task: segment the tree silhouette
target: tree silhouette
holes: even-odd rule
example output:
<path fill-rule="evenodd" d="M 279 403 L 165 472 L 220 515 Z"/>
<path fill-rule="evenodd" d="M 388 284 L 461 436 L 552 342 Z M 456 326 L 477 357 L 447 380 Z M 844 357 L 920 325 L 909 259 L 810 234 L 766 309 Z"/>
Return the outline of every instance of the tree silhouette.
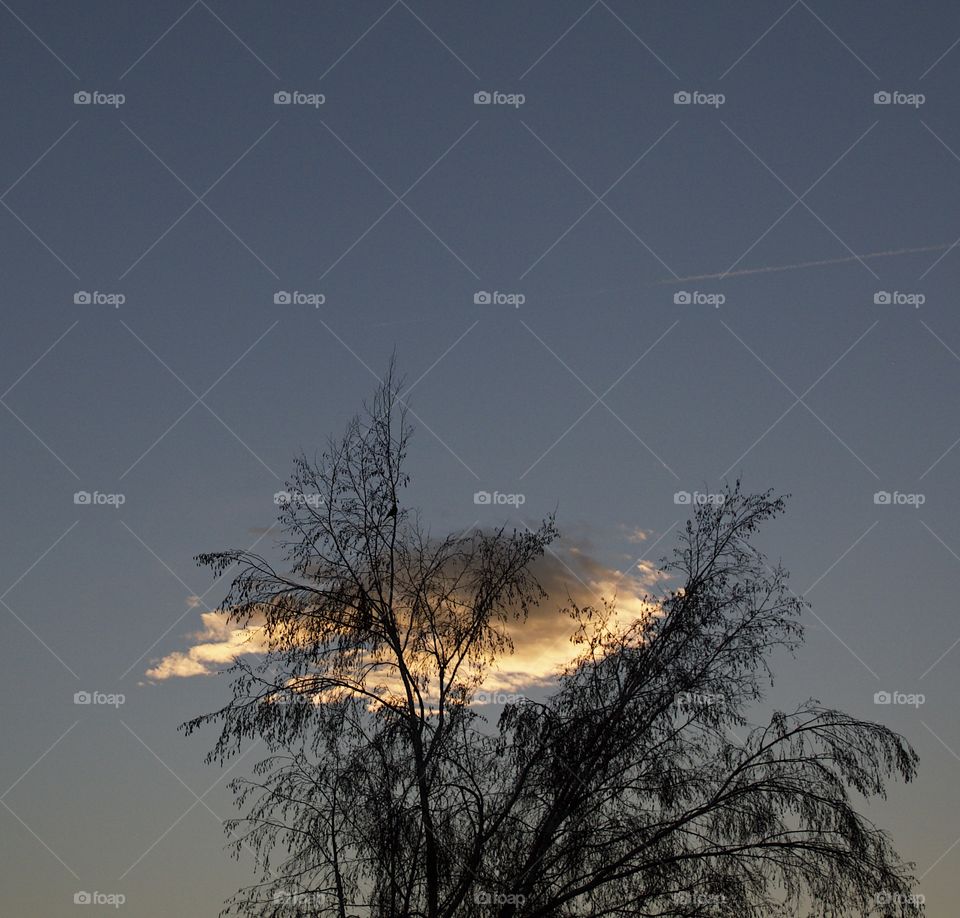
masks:
<path fill-rule="evenodd" d="M 232 851 L 253 850 L 259 879 L 229 900 L 224 915 L 401 918 L 615 916 L 919 915 L 909 873 L 884 833 L 856 811 L 854 799 L 883 796 L 887 779 L 914 777 L 917 756 L 898 734 L 810 701 L 750 728 L 746 708 L 764 698 L 772 650 L 799 646 L 804 603 L 788 591 L 784 569 L 769 564 L 750 541 L 760 525 L 784 510 L 782 498 L 727 487 L 723 503 L 697 507 L 664 571 L 681 587 L 647 599 L 648 612 L 624 626 L 612 599 L 595 607 L 566 602 L 580 650 L 545 701 L 511 702 L 492 726 L 470 704 L 493 664 L 512 650 L 508 629 L 546 597 L 534 570 L 557 533 L 551 517 L 536 530 L 435 537 L 402 502 L 409 427 L 392 364 L 372 403 L 317 460 L 298 459 L 279 518 L 286 534 L 283 571 L 262 556 L 237 550 L 197 556 L 218 575 L 238 565 L 223 607 L 234 626 L 257 629 L 267 649 L 257 663 L 236 659 L 229 704 L 183 725 L 187 734 L 211 722 L 221 730 L 208 759 L 221 764 L 257 739 L 270 751 L 249 775 L 230 782 L 243 816 L 227 824 Z"/>

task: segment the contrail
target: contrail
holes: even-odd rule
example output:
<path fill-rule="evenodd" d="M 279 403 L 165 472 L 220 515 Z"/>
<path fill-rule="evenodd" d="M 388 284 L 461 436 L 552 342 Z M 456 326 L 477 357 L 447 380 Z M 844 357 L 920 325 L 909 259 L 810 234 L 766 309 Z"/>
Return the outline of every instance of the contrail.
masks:
<path fill-rule="evenodd" d="M 815 260 L 783 265 L 739 269 L 734 271 L 703 274 L 662 280 L 654 283 L 656 285 L 673 284 L 712 279 L 721 279 L 766 273 L 771 273 L 820 266 L 825 266 L 909 254 L 942 251 L 950 249 L 959 243 L 957 242 L 919 247 L 898 249 L 830 259 Z"/>

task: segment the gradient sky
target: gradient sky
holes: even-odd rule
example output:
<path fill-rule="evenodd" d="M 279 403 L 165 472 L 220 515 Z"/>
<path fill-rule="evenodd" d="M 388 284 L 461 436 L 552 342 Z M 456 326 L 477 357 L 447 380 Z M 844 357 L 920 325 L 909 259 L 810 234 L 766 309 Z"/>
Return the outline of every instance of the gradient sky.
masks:
<path fill-rule="evenodd" d="M 212 737 L 182 738 L 177 724 L 226 700 L 227 682 L 209 677 L 148 679 L 147 670 L 189 649 L 224 590 L 191 562 L 196 552 L 251 545 L 274 520 L 274 498 L 298 450 L 318 447 L 358 409 L 394 350 L 410 384 L 415 421 L 410 498 L 437 531 L 536 520 L 556 507 L 568 542 L 559 550 L 593 591 L 639 559 L 657 560 L 685 515 L 675 491 L 711 492 L 740 473 L 747 488 L 793 492 L 787 515 L 761 536 L 814 605 L 802 653 L 779 664 L 774 704 L 811 697 L 901 730 L 921 753 L 921 779 L 870 810 L 916 866 L 932 917 L 954 913 L 960 850 L 955 794 L 960 771 L 960 629 L 954 585 L 960 568 L 959 324 L 960 224 L 960 9 L 946 2 L 640 3 L 623 0 L 512 2 L 50 3 L 0 0 L 0 96 L 6 140 L 0 147 L 0 437 L 3 445 L 0 710 L 0 914 L 73 916 L 77 891 L 124 895 L 126 916 L 215 915 L 227 895 L 252 878 L 250 860 L 229 861 L 219 820 L 233 814 L 223 772 L 201 764 Z M 476 490 L 525 495 L 523 507 L 474 505 Z M 833 264 L 685 282 L 676 278 L 814 262 Z M 876 691 L 924 693 L 923 706 L 874 705 Z M 323 106 L 273 104 L 277 91 L 325 94 Z M 121 707 L 73 704 L 79 691 L 124 694 Z M 123 506 L 74 504 L 79 490 L 124 495 Z M 521 106 L 474 104 L 477 91 L 524 94 Z M 273 303 L 279 290 L 324 294 L 323 305 Z M 125 95 L 122 106 L 74 104 L 80 91 Z M 523 294 L 523 305 L 473 303 L 476 291 Z M 874 104 L 875 92 L 923 93 L 923 104 Z M 682 91 L 725 95 L 722 106 L 673 103 Z M 73 302 L 77 291 L 124 295 L 123 304 Z M 673 302 L 677 291 L 724 295 L 723 304 Z M 923 496 L 923 503 L 875 504 L 875 491 Z M 922 294 L 924 302 L 874 303 L 879 291 Z M 930 248 L 858 260 L 864 254 Z"/>

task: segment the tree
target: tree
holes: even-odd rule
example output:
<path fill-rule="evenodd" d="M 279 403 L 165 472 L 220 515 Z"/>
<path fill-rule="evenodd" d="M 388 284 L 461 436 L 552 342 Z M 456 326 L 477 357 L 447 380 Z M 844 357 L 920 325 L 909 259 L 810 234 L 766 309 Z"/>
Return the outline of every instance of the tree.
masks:
<path fill-rule="evenodd" d="M 402 502 L 409 428 L 392 364 L 372 403 L 317 460 L 299 456 L 280 517 L 285 533 L 283 570 L 258 554 L 230 551 L 197 556 L 218 575 L 238 566 L 223 606 L 232 624 L 259 632 L 266 650 L 255 663 L 239 657 L 232 667 L 232 698 L 223 708 L 184 724 L 186 733 L 216 723 L 221 733 L 207 760 L 222 764 L 253 739 L 264 742 L 270 754 L 231 785 L 243 816 L 226 824 L 233 852 L 254 851 L 259 880 L 230 899 L 224 915 L 401 918 L 615 916 L 735 916 L 868 914 L 919 915 L 909 873 L 884 833 L 856 811 L 854 798 L 881 796 L 890 777 L 913 778 L 917 757 L 905 740 L 881 725 L 860 721 L 811 700 L 750 729 L 746 709 L 764 698 L 771 652 L 800 645 L 803 602 L 788 591 L 784 568 L 770 565 L 750 541 L 761 524 L 784 511 L 784 499 L 729 486 L 721 503 L 697 507 L 664 571 L 679 586 L 647 601 L 649 613 L 622 625 L 613 598 L 595 607 L 566 602 L 580 650 L 546 700 L 507 704 L 494 726 L 470 705 L 492 664 L 513 650 L 508 628 L 546 598 L 535 569 L 557 533 L 552 516 L 537 529 L 435 537 Z"/>

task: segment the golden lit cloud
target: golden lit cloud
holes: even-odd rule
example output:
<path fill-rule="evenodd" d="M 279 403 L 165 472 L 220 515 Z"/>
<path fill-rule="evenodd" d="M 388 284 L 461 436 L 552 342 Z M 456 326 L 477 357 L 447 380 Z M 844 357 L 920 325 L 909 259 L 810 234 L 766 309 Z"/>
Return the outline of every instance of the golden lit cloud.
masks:
<path fill-rule="evenodd" d="M 583 546 L 569 545 L 548 553 L 535 564 L 536 573 L 548 596 L 539 606 L 532 608 L 526 621 L 513 623 L 507 629 L 514 644 L 514 653 L 497 661 L 487 674 L 482 689 L 491 692 L 518 692 L 525 688 L 547 684 L 577 653 L 578 648 L 570 640 L 576 624 L 560 610 L 571 601 L 579 606 L 599 606 L 602 599 L 616 600 L 616 623 L 631 622 L 650 610 L 644 599 L 664 576 L 651 561 L 639 560 L 624 572 L 614 570 L 597 561 Z M 186 650 L 170 653 L 152 666 L 146 674 L 150 679 L 161 680 L 213 674 L 229 665 L 239 656 L 262 654 L 266 650 L 262 634 L 255 622 L 251 627 L 241 628 L 228 624 L 225 611 L 211 611 L 201 614 L 202 628 L 191 636 L 193 642 Z"/>

